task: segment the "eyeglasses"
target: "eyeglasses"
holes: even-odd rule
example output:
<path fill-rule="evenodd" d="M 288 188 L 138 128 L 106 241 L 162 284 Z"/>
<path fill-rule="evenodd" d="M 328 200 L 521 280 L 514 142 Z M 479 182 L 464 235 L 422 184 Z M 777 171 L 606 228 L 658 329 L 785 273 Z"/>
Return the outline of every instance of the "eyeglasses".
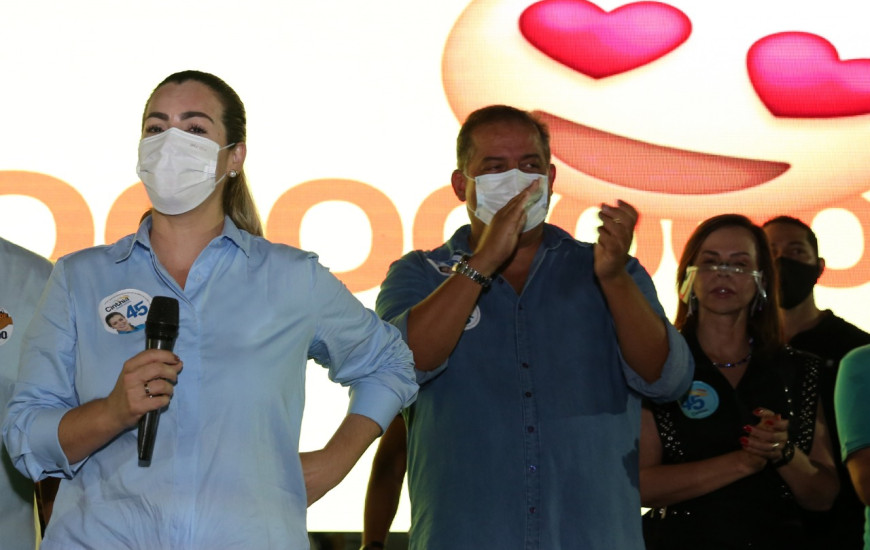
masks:
<path fill-rule="evenodd" d="M 731 265 L 726 263 L 720 264 L 703 264 L 699 266 L 689 266 L 686 270 L 687 274 L 697 271 L 706 272 L 714 272 L 726 274 L 741 275 L 750 275 L 757 279 L 762 276 L 762 272 L 758 270 L 754 270 L 738 266 Z"/>

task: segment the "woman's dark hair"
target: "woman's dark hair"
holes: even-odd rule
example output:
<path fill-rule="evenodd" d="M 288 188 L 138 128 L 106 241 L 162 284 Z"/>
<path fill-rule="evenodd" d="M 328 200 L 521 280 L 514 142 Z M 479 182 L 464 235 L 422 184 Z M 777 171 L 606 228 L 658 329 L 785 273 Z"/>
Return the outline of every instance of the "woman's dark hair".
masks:
<path fill-rule="evenodd" d="M 740 227 L 750 232 L 754 238 L 759 269 L 762 273 L 762 284 L 768 296 L 760 311 L 749 312 L 748 325 L 748 333 L 754 340 L 757 348 L 772 351 L 779 348 L 783 345 L 778 308 L 778 279 L 775 265 L 766 235 L 763 229 L 745 216 L 737 214 L 724 214 L 707 219 L 698 226 L 689 238 L 683 250 L 679 263 L 677 275 L 677 284 L 678 288 L 684 281 L 688 267 L 695 264 L 702 245 L 709 235 L 720 229 L 730 227 Z M 689 315 L 688 305 L 680 300 L 674 324 L 677 329 L 686 334 L 695 334 L 697 329 L 698 314 Z M 754 302 L 747 308 L 753 308 Z"/>

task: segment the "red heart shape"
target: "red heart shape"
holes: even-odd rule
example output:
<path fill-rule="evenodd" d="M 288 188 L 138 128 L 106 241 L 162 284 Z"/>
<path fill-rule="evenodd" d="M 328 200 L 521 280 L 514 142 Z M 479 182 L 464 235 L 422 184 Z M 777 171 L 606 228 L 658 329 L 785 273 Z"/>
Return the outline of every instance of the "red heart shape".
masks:
<path fill-rule="evenodd" d="M 529 42 L 546 55 L 563 64 L 590 77 L 598 79 L 631 70 L 660 58 L 683 43 L 691 33 L 691 23 L 685 14 L 673 7 L 657 2 L 640 2 L 624 5 L 608 13 L 593 3 L 582 0 L 542 0 L 525 9 L 520 18 L 520 31 Z"/>
<path fill-rule="evenodd" d="M 764 37 L 753 44 L 747 55 L 747 66 L 750 79 L 759 97 L 771 113 L 778 117 L 807 118 L 828 118 L 870 114 L 870 59 L 861 59 L 841 61 L 835 47 L 821 36 L 800 32 L 784 32 Z"/>

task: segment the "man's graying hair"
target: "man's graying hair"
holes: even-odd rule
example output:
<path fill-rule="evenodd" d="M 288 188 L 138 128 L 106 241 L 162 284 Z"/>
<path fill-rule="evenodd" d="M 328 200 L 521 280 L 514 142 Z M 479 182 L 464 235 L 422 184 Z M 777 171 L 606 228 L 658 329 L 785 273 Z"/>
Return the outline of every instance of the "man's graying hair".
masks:
<path fill-rule="evenodd" d="M 472 135 L 475 129 L 486 124 L 501 122 L 515 122 L 526 124 L 536 129 L 540 138 L 546 162 L 550 164 L 550 134 L 546 125 L 529 112 L 505 105 L 493 105 L 476 110 L 469 115 L 461 128 L 457 138 L 456 150 L 457 156 L 457 168 L 465 174 L 468 162 L 473 153 Z"/>

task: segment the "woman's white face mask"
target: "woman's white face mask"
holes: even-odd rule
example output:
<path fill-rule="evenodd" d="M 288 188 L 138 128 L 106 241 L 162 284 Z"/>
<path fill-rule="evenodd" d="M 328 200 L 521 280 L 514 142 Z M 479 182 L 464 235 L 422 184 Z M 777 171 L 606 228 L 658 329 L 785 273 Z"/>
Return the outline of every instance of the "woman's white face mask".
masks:
<path fill-rule="evenodd" d="M 212 193 L 225 174 L 216 180 L 216 172 L 219 152 L 236 144 L 230 144 L 223 148 L 210 139 L 183 131 L 177 128 L 171 128 L 156 135 L 147 137 L 140 141 L 137 171 L 139 177 L 145 186 L 150 200 L 155 209 L 163 214 L 174 215 L 188 212 L 203 203 Z"/>
<path fill-rule="evenodd" d="M 503 207 L 513 198 L 524 190 L 535 181 L 540 179 L 539 187 L 524 206 L 527 216 L 523 231 L 526 232 L 544 222 L 546 217 L 549 197 L 548 188 L 548 176 L 543 174 L 529 173 L 523 172 L 517 169 L 513 169 L 508 171 L 499 173 L 482 175 L 475 178 L 475 190 L 477 205 L 474 215 L 489 226 L 495 213 Z"/>

